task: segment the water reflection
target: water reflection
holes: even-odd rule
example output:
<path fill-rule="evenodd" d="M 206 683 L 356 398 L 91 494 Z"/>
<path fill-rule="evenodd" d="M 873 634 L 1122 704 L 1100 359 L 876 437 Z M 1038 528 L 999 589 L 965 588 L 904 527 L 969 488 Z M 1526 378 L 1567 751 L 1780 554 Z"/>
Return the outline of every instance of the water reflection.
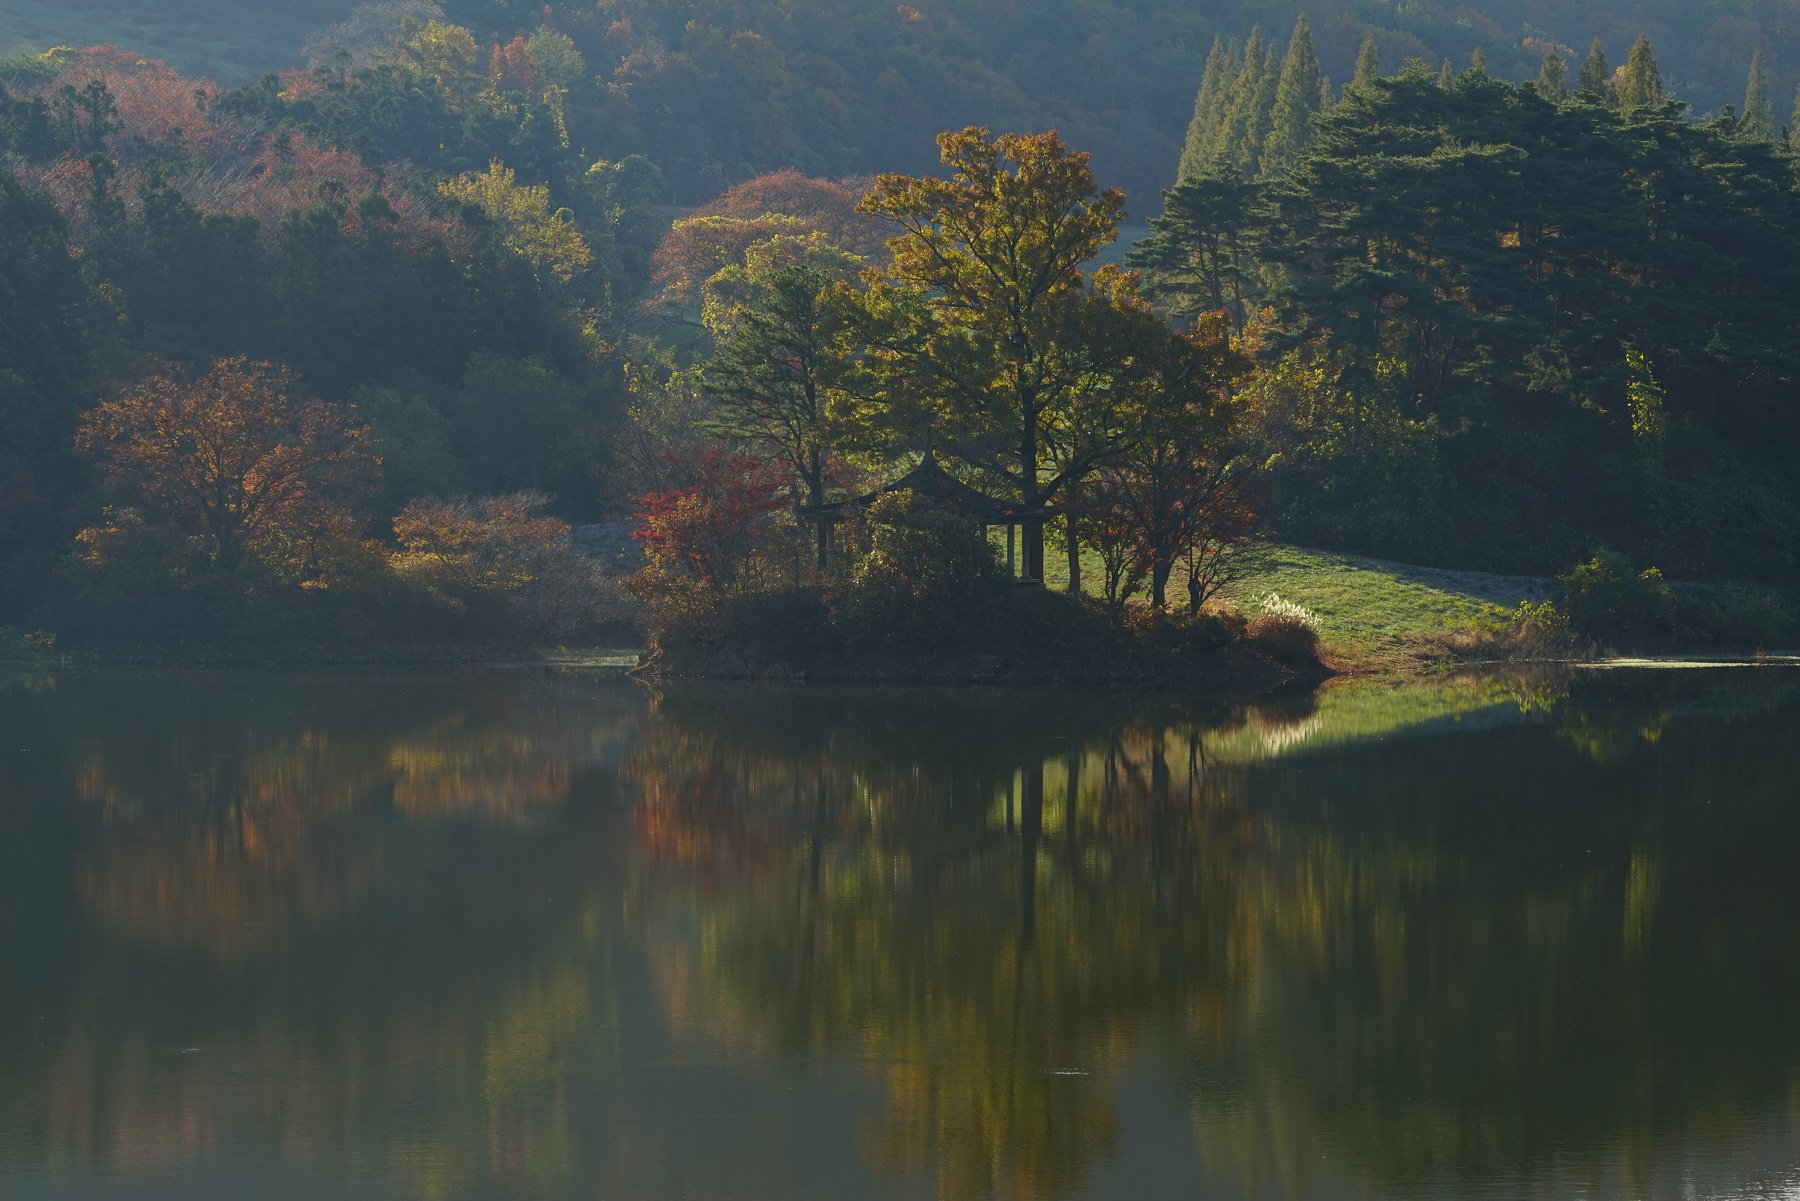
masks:
<path fill-rule="evenodd" d="M 17 1196 L 821 1197 L 1759 1195 L 1800 1177 L 1800 888 L 1792 858 L 1800 828 L 1800 673 L 1758 672 L 1354 685 L 1242 707 L 1033 694 L 685 689 L 654 697 L 620 681 L 522 672 L 403 677 L 40 676 L 0 686 L 0 1192 Z"/>

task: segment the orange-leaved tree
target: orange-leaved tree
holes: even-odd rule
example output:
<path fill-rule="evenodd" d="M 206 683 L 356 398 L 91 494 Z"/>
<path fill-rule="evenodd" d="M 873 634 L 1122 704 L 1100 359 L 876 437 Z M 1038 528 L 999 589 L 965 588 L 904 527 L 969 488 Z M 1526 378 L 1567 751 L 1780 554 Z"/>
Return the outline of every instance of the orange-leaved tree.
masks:
<path fill-rule="evenodd" d="M 234 572 L 251 562 L 289 578 L 303 578 L 317 563 L 321 540 L 351 533 L 361 522 L 358 507 L 380 468 L 366 429 L 341 407 L 293 395 L 294 380 L 283 367 L 238 358 L 218 361 L 201 376 L 170 369 L 84 414 L 77 437 L 77 447 L 96 460 L 117 501 L 188 540 L 201 557 L 223 571 Z"/>

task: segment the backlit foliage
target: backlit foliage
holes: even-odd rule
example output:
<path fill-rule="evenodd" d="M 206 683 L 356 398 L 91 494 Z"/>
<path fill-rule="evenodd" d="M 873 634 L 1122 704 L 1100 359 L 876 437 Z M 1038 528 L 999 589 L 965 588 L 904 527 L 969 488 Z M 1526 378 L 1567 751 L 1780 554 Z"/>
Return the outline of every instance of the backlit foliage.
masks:
<path fill-rule="evenodd" d="M 356 502 L 380 465 L 368 446 L 368 432 L 343 411 L 319 401 L 292 397 L 293 379 L 276 367 L 240 359 L 218 361 L 204 375 L 166 374 L 155 377 L 85 414 L 76 444 L 99 465 L 119 501 L 190 540 L 206 561 L 231 572 L 248 562 L 303 576 L 317 567 L 322 539 L 356 536 Z M 92 532 L 84 539 L 103 557 L 111 529 Z"/>

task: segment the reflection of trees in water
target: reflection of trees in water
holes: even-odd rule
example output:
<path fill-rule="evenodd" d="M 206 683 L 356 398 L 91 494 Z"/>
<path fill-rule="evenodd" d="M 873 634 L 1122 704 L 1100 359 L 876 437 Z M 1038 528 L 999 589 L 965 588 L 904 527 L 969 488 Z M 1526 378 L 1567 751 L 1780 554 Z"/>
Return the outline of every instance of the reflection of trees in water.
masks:
<path fill-rule="evenodd" d="M 639 824 L 690 846 L 729 830 L 708 857 L 693 971 L 665 969 L 673 1009 L 702 1014 L 708 1037 L 742 1030 L 746 1055 L 858 1052 L 879 1068 L 889 1101 L 866 1146 L 883 1163 L 936 1172 L 944 1197 L 1047 1196 L 1074 1187 L 1114 1144 L 1110 1092 L 1150 1031 L 1174 1031 L 1174 1078 L 1191 1103 L 1204 1162 L 1251 1194 L 1296 1195 L 1360 1184 L 1373 1192 L 1511 1180 L 1631 1195 L 1667 1188 L 1684 1148 L 1723 1146 L 1799 1084 L 1800 1034 L 1784 1014 L 1800 983 L 1793 932 L 1800 910 L 1787 853 L 1800 820 L 1789 802 L 1797 762 L 1790 689 L 1752 690 L 1723 713 L 1709 688 L 1685 681 L 1654 691 L 1589 681 L 1563 700 L 1532 688 L 1552 727 L 1497 726 L 1475 737 L 1382 743 L 1306 760 L 1306 770 L 1220 768 L 1206 757 L 1216 722 L 1100 721 L 1047 755 L 1039 737 L 1009 738 L 1003 717 L 947 705 L 939 724 L 988 735 L 886 754 L 863 722 L 827 722 L 767 697 L 747 722 L 667 711 L 632 766 L 651 814 Z M 1629 728 L 1639 755 L 1596 754 L 1584 731 Z M 1245 719 L 1249 728 L 1278 728 L 1297 719 L 1294 706 Z M 785 721 L 811 731 L 802 750 L 765 732 Z M 728 869 L 741 847 L 755 847 L 732 888 Z"/>
<path fill-rule="evenodd" d="M 568 798 L 574 773 L 605 758 L 623 735 L 625 715 L 599 713 L 544 677 L 523 675 L 459 689 L 453 679 L 395 682 L 372 676 L 366 688 L 345 688 L 342 680 L 259 678 L 224 685 L 198 676 L 181 689 L 155 688 L 138 679 L 65 685 L 57 698 L 81 719 L 62 729 L 62 748 L 72 780 L 48 785 L 79 797 L 100 828 L 76 866 L 77 888 L 95 916 L 152 947 L 196 947 L 227 958 L 276 941 L 294 925 L 319 926 L 360 903 L 382 862 L 383 836 L 370 814 L 390 808 L 408 821 L 452 818 L 528 827 Z"/>
<path fill-rule="evenodd" d="M 1537 724 L 1310 751 L 1289 762 L 1226 762 L 1224 738 L 1355 717 L 1301 697 L 1236 712 L 1016 694 L 676 691 L 657 700 L 523 677 L 519 683 L 219 686 L 172 704 L 127 688 L 0 699 L 0 723 L 46 753 L 0 759 L 0 792 L 44 802 L 0 807 L 0 1033 L 0 1064 L 0 1130 L 43 1162 L 178 1168 L 246 1148 L 332 1185 L 407 1147 L 390 1191 L 425 1196 L 675 1195 L 704 1176 L 701 1134 L 678 1119 L 618 1121 L 661 1094 L 663 1066 L 864 1062 L 882 1090 L 856 1151 L 879 1168 L 932 1174 L 943 1197 L 1047 1197 L 1078 1190 L 1127 1140 L 1114 1090 L 1149 1066 L 1190 1110 L 1199 1157 L 1230 1192 L 1282 1196 L 1473 1190 L 1535 1172 L 1536 1192 L 1656 1193 L 1684 1148 L 1704 1148 L 1728 1164 L 1768 1151 L 1739 1142 L 1761 1114 L 1800 1124 L 1793 1102 L 1800 1038 L 1786 1011 L 1800 985 L 1791 861 L 1796 744 L 1791 696 L 1692 680 L 1640 694 L 1617 683 L 1578 685 Z M 1568 730 L 1638 728 L 1657 713 L 1660 737 L 1597 759 Z M 403 804 L 401 779 L 437 772 L 434 803 Z M 10 899 L 56 897 L 39 930 Z M 616 757 L 627 803 L 607 807 Z M 756 1168 L 800 1172 L 772 1149 Z M 731 1187 L 782 1189 L 749 1172 Z"/>
<path fill-rule="evenodd" d="M 405 681 L 194 677 L 171 689 L 144 677 L 63 680 L 54 695 L 0 710 L 0 724 L 34 753 L 0 761 L 0 840 L 0 867 L 27 844 L 37 849 L 31 873 L 0 874 L 0 913 L 41 911 L 45 923 L 0 923 L 0 1079 L 42 1082 L 0 1096 L 0 1128 L 45 1161 L 129 1172 L 187 1167 L 256 1146 L 304 1176 L 339 1173 L 355 1147 L 408 1146 L 406 1191 L 431 1196 L 480 1178 L 513 1195 L 577 1136 L 566 1115 L 544 1111 L 542 1092 L 575 1061 L 570 1046 L 606 1018 L 609 1003 L 582 966 L 606 934 L 589 879 L 595 840 L 526 837 L 567 800 L 580 772 L 607 765 L 642 714 L 636 691 L 522 673 Z M 80 907 L 54 907 L 66 890 Z"/>

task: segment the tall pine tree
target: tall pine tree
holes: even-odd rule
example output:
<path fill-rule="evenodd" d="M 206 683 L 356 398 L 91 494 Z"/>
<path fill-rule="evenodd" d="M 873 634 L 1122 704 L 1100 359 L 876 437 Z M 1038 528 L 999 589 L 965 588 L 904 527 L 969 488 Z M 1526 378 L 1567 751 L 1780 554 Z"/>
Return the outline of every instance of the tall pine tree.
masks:
<path fill-rule="evenodd" d="M 1361 45 L 1355 66 L 1352 82 L 1352 86 L 1366 86 L 1380 76 L 1379 50 L 1372 34 L 1367 36 Z"/>
<path fill-rule="evenodd" d="M 1579 74 L 1579 90 L 1583 96 L 1605 103 L 1612 103 L 1616 99 L 1612 79 L 1612 70 L 1602 47 L 1600 39 L 1596 37 L 1593 41 L 1588 54 L 1581 66 Z"/>
<path fill-rule="evenodd" d="M 1758 46 L 1751 60 L 1741 123 L 1744 135 L 1760 141 L 1772 141 L 1776 132 L 1767 60 L 1764 48 Z"/>
<path fill-rule="evenodd" d="M 1178 169 L 1178 182 L 1199 177 L 1210 167 L 1212 151 L 1218 135 L 1226 100 L 1227 90 L 1235 76 L 1236 42 L 1228 51 L 1220 39 L 1215 38 L 1205 66 Z"/>
<path fill-rule="evenodd" d="M 1567 75 L 1567 65 L 1560 52 L 1556 47 L 1546 50 L 1535 86 L 1537 93 L 1546 100 L 1554 102 L 1562 98 L 1566 91 Z"/>
<path fill-rule="evenodd" d="M 1312 117 L 1319 110 L 1321 70 L 1306 17 L 1302 14 L 1297 21 L 1285 55 L 1275 96 L 1270 132 L 1263 151 L 1261 169 L 1264 175 L 1289 167 L 1303 155 L 1311 139 Z"/>
<path fill-rule="evenodd" d="M 1230 108 L 1215 145 L 1213 160 L 1218 168 L 1245 177 L 1254 176 L 1268 126 L 1268 116 L 1273 100 L 1274 80 L 1268 78 L 1274 69 L 1273 54 L 1258 27 L 1253 29 L 1244 47 L 1243 63 L 1230 95 Z"/>
<path fill-rule="evenodd" d="M 1660 105 L 1666 98 L 1657 60 L 1648 33 L 1640 34 L 1633 46 L 1620 79 L 1618 91 L 1621 106 L 1627 108 Z"/>

